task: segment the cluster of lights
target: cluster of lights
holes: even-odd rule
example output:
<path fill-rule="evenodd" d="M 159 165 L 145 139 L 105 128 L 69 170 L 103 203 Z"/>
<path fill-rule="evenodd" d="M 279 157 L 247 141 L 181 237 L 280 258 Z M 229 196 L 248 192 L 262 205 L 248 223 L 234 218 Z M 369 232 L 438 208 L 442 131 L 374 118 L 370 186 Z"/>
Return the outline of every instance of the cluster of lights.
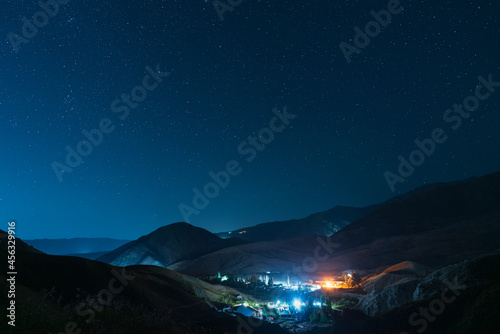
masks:
<path fill-rule="evenodd" d="M 306 304 L 297 299 L 295 299 L 294 298 L 293 305 L 296 309 L 300 311 L 300 309 L 302 306 L 306 306 L 304 305 Z"/>

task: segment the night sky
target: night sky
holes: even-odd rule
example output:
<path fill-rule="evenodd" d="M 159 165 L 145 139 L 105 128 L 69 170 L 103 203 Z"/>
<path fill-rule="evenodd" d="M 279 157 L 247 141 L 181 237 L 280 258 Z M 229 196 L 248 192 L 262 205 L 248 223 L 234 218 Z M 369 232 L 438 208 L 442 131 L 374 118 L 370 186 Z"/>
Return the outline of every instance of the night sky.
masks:
<path fill-rule="evenodd" d="M 500 87 L 482 87 L 480 105 L 464 118 L 457 110 L 447 114 L 448 121 L 442 119 L 446 111 L 476 92 L 480 77 L 500 82 L 500 3 L 493 1 L 401 1 L 398 12 L 366 46 L 351 54 L 349 63 L 339 45 L 344 41 L 354 48 L 355 26 L 364 31 L 366 24 L 375 19 L 369 12 L 387 10 L 389 1 L 231 1 L 236 5 L 219 16 L 211 1 L 190 0 L 68 1 L 43 25 L 44 15 L 36 16 L 41 27 L 24 31 L 30 38 L 23 37 L 23 16 L 30 20 L 41 8 L 36 1 L 3 0 L 0 27 L 4 38 L 0 50 L 0 197 L 0 216 L 6 230 L 8 220 L 15 220 L 19 238 L 106 237 L 134 239 L 164 225 L 186 220 L 178 207 L 193 207 L 188 222 L 216 233 L 269 221 L 298 218 L 339 205 L 362 206 L 379 202 L 426 184 L 480 176 L 500 169 Z M 386 170 L 398 175 L 399 155 L 406 159 L 416 147 L 415 139 L 431 138 L 435 128 L 442 128 L 439 138 L 447 137 L 403 183 L 394 183 L 394 193 L 385 178 Z M 209 173 L 228 169 L 234 174 L 218 180 L 225 188 L 209 186 L 212 198 L 193 206 L 194 188 L 201 191 L 212 179 Z M 66 166 L 67 147 L 74 151 L 82 140 L 80 150 L 88 155 Z M 83 132 L 101 128 L 107 131 L 86 141 Z"/>

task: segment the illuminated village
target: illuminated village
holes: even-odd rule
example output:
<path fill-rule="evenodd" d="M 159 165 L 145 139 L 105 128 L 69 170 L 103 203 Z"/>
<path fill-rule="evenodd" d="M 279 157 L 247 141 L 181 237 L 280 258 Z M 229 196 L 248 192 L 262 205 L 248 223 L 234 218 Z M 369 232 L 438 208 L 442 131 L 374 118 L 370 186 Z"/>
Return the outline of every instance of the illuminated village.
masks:
<path fill-rule="evenodd" d="M 307 280 L 301 280 L 297 275 L 272 272 L 254 274 L 250 276 L 227 275 L 219 274 L 204 279 L 213 284 L 219 284 L 235 288 L 244 293 L 256 298 L 262 302 L 245 300 L 237 295 L 235 300 L 229 297 L 222 301 L 222 306 L 219 310 L 235 316 L 241 315 L 280 325 L 289 330 L 307 328 L 312 326 L 327 327 L 333 323 L 336 315 L 340 315 L 345 308 L 352 308 L 365 293 L 362 289 L 358 288 L 361 282 L 361 277 L 355 272 L 348 271 L 337 275 L 324 275 Z"/>

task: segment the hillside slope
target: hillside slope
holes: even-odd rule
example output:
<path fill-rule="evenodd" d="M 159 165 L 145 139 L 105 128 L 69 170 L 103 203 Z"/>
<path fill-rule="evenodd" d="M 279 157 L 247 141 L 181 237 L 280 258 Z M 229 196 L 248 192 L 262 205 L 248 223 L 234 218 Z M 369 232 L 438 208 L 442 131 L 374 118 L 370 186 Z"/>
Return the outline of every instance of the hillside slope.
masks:
<path fill-rule="evenodd" d="M 239 319 L 215 310 L 212 305 L 222 300 L 237 300 L 239 295 L 241 300 L 258 301 L 254 298 L 229 287 L 211 285 L 198 279 L 163 268 L 151 266 L 140 266 L 120 268 L 96 261 L 76 257 L 48 255 L 35 251 L 17 238 L 16 243 L 16 266 L 18 273 L 16 280 L 16 331 L 3 320 L 0 325 L 0 333 L 58 333 L 67 331 L 68 325 L 74 332 L 118 334 L 133 333 L 227 333 L 236 334 L 243 318 Z M 254 328 L 254 333 L 284 333 L 279 326 L 267 324 Z M 3 283 L 0 287 L 0 304 L 7 305 L 7 285 Z M 0 250 L 4 255 L 8 249 L 4 231 L 0 231 Z M 0 268 L 0 279 L 5 282 L 6 261 L 2 261 Z"/>

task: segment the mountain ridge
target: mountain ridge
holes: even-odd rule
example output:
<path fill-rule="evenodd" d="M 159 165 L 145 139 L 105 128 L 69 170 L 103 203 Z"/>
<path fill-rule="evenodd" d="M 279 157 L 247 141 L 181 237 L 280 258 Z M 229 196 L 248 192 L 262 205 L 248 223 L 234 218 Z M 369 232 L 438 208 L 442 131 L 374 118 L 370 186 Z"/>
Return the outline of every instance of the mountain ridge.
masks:
<path fill-rule="evenodd" d="M 103 252 L 111 251 L 130 241 L 131 240 L 126 240 L 110 238 L 59 238 L 55 239 L 47 238 L 41 239 L 25 239 L 24 242 L 47 254 L 56 255 L 64 255 Z"/>
<path fill-rule="evenodd" d="M 494 252 L 498 247 L 496 241 L 500 236 L 500 171 L 478 178 L 470 178 L 461 182 L 457 182 L 427 186 L 409 195 L 404 194 L 383 203 L 370 213 L 345 227 L 330 237 L 330 242 L 341 245 L 327 259 L 318 263 L 318 272 L 342 271 L 349 269 L 371 269 L 406 261 L 413 261 L 433 267 L 437 267 L 465 259 Z M 291 272 L 294 266 L 299 266 L 305 258 L 312 255 L 318 244 L 303 236 L 290 241 L 297 249 L 302 249 L 303 255 L 293 258 L 294 250 L 290 250 L 286 241 L 274 241 L 266 243 L 252 243 L 243 247 L 236 246 L 205 255 L 200 258 L 175 264 L 171 268 L 182 272 L 202 274 L 199 270 L 206 268 L 205 275 L 221 269 L 234 272 L 233 268 L 226 266 L 232 257 L 248 263 L 238 263 L 236 268 L 250 268 L 255 267 L 251 259 L 267 258 L 270 251 L 273 255 L 275 263 L 284 271 L 284 263 Z M 213 264 L 208 272 L 207 263 Z M 227 261 L 221 261 L 225 256 Z"/>

